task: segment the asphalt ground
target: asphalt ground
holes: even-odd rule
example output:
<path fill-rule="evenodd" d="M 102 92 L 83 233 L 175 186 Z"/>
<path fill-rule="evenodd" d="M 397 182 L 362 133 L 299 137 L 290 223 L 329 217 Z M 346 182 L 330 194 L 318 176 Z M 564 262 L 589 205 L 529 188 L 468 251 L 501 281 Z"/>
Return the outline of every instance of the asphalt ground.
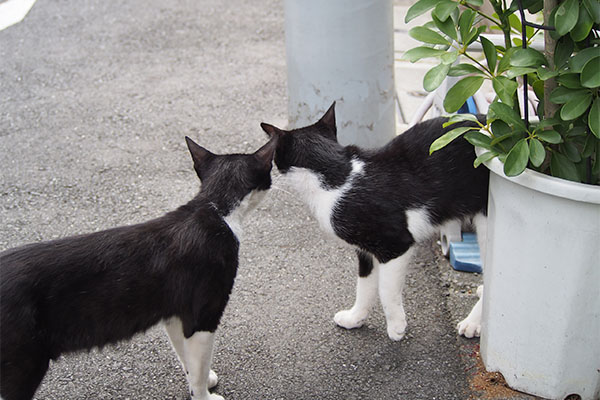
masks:
<path fill-rule="evenodd" d="M 184 141 L 185 134 L 216 153 L 254 151 L 267 140 L 258 123 L 286 124 L 286 82 L 282 1 L 156 0 L 102 1 L 38 0 L 24 21 L 0 32 L 0 250 L 27 243 L 145 221 L 177 207 L 192 198 L 199 188 Z M 457 337 L 455 325 L 475 302 L 474 291 L 481 277 L 453 272 L 434 241 L 421 247 L 407 281 L 405 297 L 409 328 L 401 343 L 388 340 L 382 310 L 376 309 L 364 327 L 350 332 L 334 326 L 333 313 L 352 304 L 357 267 L 352 250 L 325 237 L 300 200 L 280 186 L 275 172 L 275 188 L 246 222 L 241 248 L 240 267 L 231 299 L 218 330 L 213 367 L 221 379 L 215 391 L 229 399 L 462 399 L 482 397 L 469 387 L 478 341 Z M 187 399 L 187 383 L 162 328 L 157 326 L 131 340 L 99 350 L 63 356 L 52 365 L 35 399 Z"/>

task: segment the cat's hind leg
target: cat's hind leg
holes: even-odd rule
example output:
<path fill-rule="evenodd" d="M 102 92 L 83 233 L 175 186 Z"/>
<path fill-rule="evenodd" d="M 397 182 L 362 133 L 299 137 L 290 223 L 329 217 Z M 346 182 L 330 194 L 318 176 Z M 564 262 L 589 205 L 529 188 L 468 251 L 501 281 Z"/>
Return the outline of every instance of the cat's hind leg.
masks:
<path fill-rule="evenodd" d="M 414 246 L 410 248 L 401 256 L 379 265 L 379 295 L 386 319 L 388 336 L 393 340 L 397 341 L 403 338 L 407 326 L 406 317 L 403 305 L 403 290 L 405 279 L 414 250 Z"/>
<path fill-rule="evenodd" d="M 165 330 L 178 357 L 178 358 L 187 377 L 189 377 L 189 370 L 186 364 L 184 353 L 184 337 L 182 324 L 180 318 L 174 317 L 164 322 Z M 218 376 L 211 368 L 206 386 L 210 389 L 216 386 L 218 382 Z"/>
<path fill-rule="evenodd" d="M 359 263 L 359 275 L 356 287 L 356 298 L 353 307 L 347 310 L 342 310 L 335 314 L 334 319 L 335 323 L 339 326 L 348 329 L 360 328 L 364 323 L 373 307 L 377 298 L 378 276 L 378 267 L 374 264 L 372 255 L 365 252 L 357 251 Z"/>
<path fill-rule="evenodd" d="M 187 377 L 190 388 L 191 400 L 223 400 L 222 396 L 212 394 L 208 392 L 208 383 L 210 375 L 210 367 L 212 360 L 214 337 L 214 332 L 203 331 L 201 332 L 195 332 L 191 337 L 183 339 L 183 357 L 185 366 L 189 369 Z"/>

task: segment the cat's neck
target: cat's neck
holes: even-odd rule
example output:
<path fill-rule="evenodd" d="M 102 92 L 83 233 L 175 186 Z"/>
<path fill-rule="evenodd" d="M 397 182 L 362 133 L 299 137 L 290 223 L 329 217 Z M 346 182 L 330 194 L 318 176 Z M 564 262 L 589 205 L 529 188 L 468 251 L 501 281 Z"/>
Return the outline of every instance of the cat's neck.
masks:
<path fill-rule="evenodd" d="M 255 208 L 267 191 L 262 191 L 252 192 L 247 195 L 240 201 L 216 199 L 206 193 L 201 191 L 197 196 L 185 205 L 179 208 L 181 211 L 185 211 L 193 213 L 200 210 L 204 212 L 214 213 L 214 215 L 223 220 L 229 227 L 236 237 L 240 240 L 243 232 L 243 225 L 244 220 L 250 211 Z"/>
<path fill-rule="evenodd" d="M 256 208 L 259 202 L 264 198 L 266 191 L 253 191 L 244 197 L 228 214 L 223 217 L 224 220 L 240 241 L 243 233 L 243 223 L 249 212 Z"/>
<path fill-rule="evenodd" d="M 331 217 L 337 202 L 352 186 L 356 178 L 364 173 L 365 162 L 356 157 L 349 160 L 349 170 L 345 177 L 343 184 L 332 188 L 327 184 L 323 175 L 311 169 L 294 167 L 286 173 L 285 178 L 288 184 L 302 197 L 325 232 L 334 234 L 334 230 L 331 222 Z"/>
<path fill-rule="evenodd" d="M 200 192 L 190 201 L 181 208 L 192 211 L 197 210 L 208 210 L 223 218 L 230 214 L 233 210 L 238 202 L 233 199 L 229 199 L 225 196 L 209 192 L 205 190 L 200 190 Z"/>

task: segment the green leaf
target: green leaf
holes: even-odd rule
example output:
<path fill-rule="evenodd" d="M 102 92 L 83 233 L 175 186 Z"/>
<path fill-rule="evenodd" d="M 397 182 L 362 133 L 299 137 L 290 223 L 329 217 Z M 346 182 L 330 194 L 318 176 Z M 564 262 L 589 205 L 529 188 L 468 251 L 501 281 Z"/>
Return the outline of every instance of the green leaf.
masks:
<path fill-rule="evenodd" d="M 469 9 L 465 9 L 462 13 L 459 18 L 459 30 L 462 43 L 466 45 L 469 39 L 470 32 L 472 31 L 472 27 L 476 16 L 475 12 Z"/>
<path fill-rule="evenodd" d="M 492 140 L 490 136 L 486 135 L 479 131 L 472 131 L 465 134 L 465 139 L 470 143 L 475 146 L 481 147 L 487 149 L 491 149 L 491 142 Z"/>
<path fill-rule="evenodd" d="M 587 110 L 590 105 L 592 101 L 592 94 L 586 91 L 579 95 L 573 97 L 568 100 L 563 106 L 560 111 L 560 116 L 564 121 L 572 120 L 580 116 Z"/>
<path fill-rule="evenodd" d="M 587 134 L 587 129 L 585 125 L 578 125 L 574 126 L 566 132 L 566 136 L 571 137 L 579 137 L 586 136 Z"/>
<path fill-rule="evenodd" d="M 488 27 L 484 25 L 482 25 L 470 31 L 466 39 L 463 44 L 467 46 L 474 42 L 479 38 L 481 33 L 485 31 Z"/>
<path fill-rule="evenodd" d="M 591 88 L 600 87 L 600 57 L 595 57 L 590 60 L 585 64 L 581 73 L 581 83 L 583 87 Z"/>
<path fill-rule="evenodd" d="M 511 57 L 510 62 L 511 65 L 517 67 L 537 67 L 541 65 L 549 65 L 546 59 L 542 53 L 534 49 L 530 48 L 520 48 L 515 50 Z"/>
<path fill-rule="evenodd" d="M 540 79 L 545 81 L 546 80 L 557 76 L 558 75 L 558 71 L 549 69 L 549 68 L 543 66 L 539 66 L 537 70 L 537 73 Z"/>
<path fill-rule="evenodd" d="M 520 139 L 517 143 L 509 152 L 505 161 L 504 167 L 504 171 L 505 175 L 510 176 L 516 176 L 522 173 L 525 169 L 528 163 L 529 157 L 529 147 L 526 139 Z"/>
<path fill-rule="evenodd" d="M 506 77 L 510 79 L 535 72 L 537 72 L 537 68 L 531 67 L 513 67 L 508 70 Z"/>
<path fill-rule="evenodd" d="M 577 169 L 574 163 L 570 161 L 567 157 L 557 152 L 553 152 L 551 158 L 550 167 L 552 175 L 558 177 L 569 180 L 573 181 L 580 182 L 579 173 L 578 175 Z"/>
<path fill-rule="evenodd" d="M 600 57 L 600 47 L 590 47 L 584 49 L 580 51 L 569 60 L 570 71 L 574 73 L 581 73 L 586 63 L 593 58 Z"/>
<path fill-rule="evenodd" d="M 538 167 L 542 164 L 545 158 L 546 154 L 543 144 L 539 140 L 532 138 L 529 142 L 529 158 L 533 166 Z"/>
<path fill-rule="evenodd" d="M 419 41 L 426 43 L 433 44 L 450 45 L 450 42 L 438 33 L 430 29 L 421 26 L 417 26 L 409 30 L 409 36 Z"/>
<path fill-rule="evenodd" d="M 473 164 L 475 168 L 479 167 L 482 163 L 485 163 L 491 160 L 497 156 L 497 154 L 488 151 L 483 153 L 476 158 Z"/>
<path fill-rule="evenodd" d="M 581 156 L 577 147 L 574 143 L 570 141 L 567 141 L 562 144 L 558 147 L 561 149 L 561 153 L 565 155 L 569 160 L 575 163 L 577 163 L 581 161 Z"/>
<path fill-rule="evenodd" d="M 588 116 L 588 125 L 593 134 L 600 140 L 600 98 L 596 97 L 594 100 Z"/>
<path fill-rule="evenodd" d="M 450 69 L 450 65 L 442 63 L 430 69 L 425 75 L 423 81 L 423 87 L 426 91 L 430 92 L 438 88 L 444 80 L 446 78 L 448 70 Z"/>
<path fill-rule="evenodd" d="M 584 40 L 589 34 L 593 25 L 593 20 L 586 7 L 580 7 L 578 20 L 575 26 L 570 33 L 571 38 L 576 42 Z"/>
<path fill-rule="evenodd" d="M 441 61 L 445 64 L 448 64 L 449 68 L 458 58 L 458 51 L 449 51 L 451 52 L 446 52 L 440 57 Z"/>
<path fill-rule="evenodd" d="M 456 112 L 466 101 L 470 97 L 477 92 L 482 85 L 485 78 L 478 76 L 470 76 L 462 79 L 456 83 L 453 87 L 449 89 L 445 97 L 443 104 L 445 110 L 450 113 Z"/>
<path fill-rule="evenodd" d="M 600 3 L 596 0 L 583 0 L 583 3 L 593 20 L 596 24 L 600 24 Z"/>
<path fill-rule="evenodd" d="M 419 0 L 409 8 L 405 17 L 405 23 L 409 22 L 415 18 L 423 14 L 432 8 L 435 7 L 439 0 Z"/>
<path fill-rule="evenodd" d="M 587 136 L 581 156 L 584 158 L 588 158 L 589 157 L 594 153 L 596 146 L 597 139 L 592 135 L 588 135 L 590 136 Z"/>
<path fill-rule="evenodd" d="M 491 145 L 492 147 L 504 142 L 509 139 L 514 139 L 512 140 L 518 139 L 522 136 L 523 132 L 515 131 L 509 131 L 509 132 L 496 137 L 492 140 Z M 512 146 L 509 146 L 509 150 L 510 148 Z"/>
<path fill-rule="evenodd" d="M 525 131 L 525 125 L 520 116 L 515 110 L 506 104 L 497 102 L 495 102 L 490 105 L 489 111 L 491 111 L 495 117 L 500 119 L 512 126 L 521 130 Z"/>
<path fill-rule="evenodd" d="M 575 45 L 572 39 L 568 36 L 564 36 L 558 39 L 555 49 L 554 60 L 555 67 L 559 69 L 563 67 L 569 60 L 571 55 L 574 51 Z"/>
<path fill-rule="evenodd" d="M 544 81 L 542 80 L 535 80 L 531 85 L 537 98 L 539 99 L 543 99 L 544 97 Z M 538 112 L 537 114 L 540 115 L 544 115 L 543 110 L 543 101 L 540 101 L 537 108 L 542 107 L 542 113 Z"/>
<path fill-rule="evenodd" d="M 469 74 L 483 74 L 483 71 L 482 71 L 473 65 L 464 63 L 460 63 L 462 64 L 453 65 L 448 72 L 448 76 L 461 76 Z"/>
<path fill-rule="evenodd" d="M 512 107 L 514 103 L 514 96 L 516 91 L 518 87 L 518 83 L 515 81 L 503 76 L 498 76 L 492 79 L 492 85 L 494 90 L 502 102 Z"/>
<path fill-rule="evenodd" d="M 580 89 L 582 88 L 580 79 L 580 75 L 575 73 L 568 73 L 566 74 L 560 75 L 556 80 L 559 84 L 567 88 L 572 89 Z"/>
<path fill-rule="evenodd" d="M 543 0 L 524 0 L 523 2 L 522 0 L 523 8 L 528 10 L 531 14 L 535 14 L 543 9 Z M 517 2 L 513 2 L 512 4 L 511 2 L 511 9 L 515 9 L 516 10 L 518 6 L 518 4 L 514 4 Z"/>
<path fill-rule="evenodd" d="M 536 131 L 536 136 L 540 139 L 548 143 L 553 144 L 557 144 L 562 142 L 563 141 L 562 137 L 559 132 L 558 132 L 554 130 L 541 130 L 537 132 Z"/>
<path fill-rule="evenodd" d="M 479 7 L 483 5 L 483 0 L 466 0 L 466 2 L 476 7 Z"/>
<path fill-rule="evenodd" d="M 504 55 L 500 60 L 498 64 L 497 71 L 498 74 L 504 72 L 510 67 L 511 63 L 510 61 L 512 56 L 517 49 L 513 47 L 511 47 L 506 51 Z"/>
<path fill-rule="evenodd" d="M 511 27 L 516 31 L 521 32 L 521 20 L 514 14 L 512 14 L 508 16 L 508 20 Z"/>
<path fill-rule="evenodd" d="M 431 144 L 429 152 L 431 154 L 434 152 L 443 148 L 455 139 L 462 135 L 468 131 L 477 128 L 469 127 L 459 127 L 449 131 L 437 139 Z"/>
<path fill-rule="evenodd" d="M 425 58 L 434 57 L 438 57 L 447 52 L 444 50 L 436 49 L 424 46 L 413 48 L 409 50 L 403 54 L 402 59 L 409 61 L 413 63 L 421 59 Z"/>
<path fill-rule="evenodd" d="M 580 96 L 586 93 L 590 93 L 587 90 L 583 89 L 576 90 L 563 87 L 558 87 L 552 91 L 550 95 L 550 99 L 553 103 L 558 104 L 564 104 L 571 99 L 575 97 Z"/>
<path fill-rule="evenodd" d="M 480 39 L 486 59 L 488 66 L 491 71 L 495 70 L 497 62 L 497 51 L 495 45 L 489 40 L 483 36 L 480 36 Z"/>
<path fill-rule="evenodd" d="M 497 120 L 492 121 L 490 125 L 492 132 L 495 137 L 499 137 L 513 132 L 513 129 L 506 123 L 500 119 L 495 119 Z M 490 122 L 495 116 L 493 112 L 492 113 L 488 113 L 488 122 Z"/>
<path fill-rule="evenodd" d="M 432 13 L 434 15 L 441 21 L 446 21 L 452 13 L 458 6 L 458 4 L 452 1 L 439 1 Z"/>
<path fill-rule="evenodd" d="M 560 4 L 556 12 L 555 17 L 555 26 L 557 34 L 561 36 L 565 35 L 573 29 L 577 23 L 578 18 L 579 14 L 579 0 L 566 0 Z"/>
<path fill-rule="evenodd" d="M 466 113 L 464 114 L 456 114 L 452 115 L 449 117 L 447 122 L 443 123 L 444 128 L 451 125 L 459 122 L 463 122 L 468 121 L 473 122 L 481 126 L 481 124 L 475 115 Z"/>
<path fill-rule="evenodd" d="M 443 33 L 452 39 L 452 40 L 457 41 L 458 36 L 457 35 L 456 26 L 452 19 L 453 18 L 448 18 L 444 21 L 439 20 L 435 15 L 432 15 L 432 19 L 436 27 Z"/>

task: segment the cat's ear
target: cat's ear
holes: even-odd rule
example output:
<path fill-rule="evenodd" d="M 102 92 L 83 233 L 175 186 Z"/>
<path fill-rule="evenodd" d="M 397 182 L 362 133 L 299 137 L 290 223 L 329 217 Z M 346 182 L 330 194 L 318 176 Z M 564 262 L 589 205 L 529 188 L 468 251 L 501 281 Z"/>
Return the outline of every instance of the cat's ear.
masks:
<path fill-rule="evenodd" d="M 254 153 L 254 155 L 260 162 L 264 167 L 270 169 L 277 145 L 279 138 L 279 134 L 274 134 L 269 141 Z"/>
<path fill-rule="evenodd" d="M 327 132 L 332 134 L 333 138 L 337 140 L 337 131 L 336 127 L 335 108 L 336 102 L 334 101 L 330 107 L 316 124 L 321 125 L 326 128 Z"/>
<path fill-rule="evenodd" d="M 261 128 L 266 132 L 268 136 L 272 138 L 281 136 L 284 132 L 284 131 L 272 125 L 265 123 L 261 123 Z"/>
<path fill-rule="evenodd" d="M 215 155 L 206 149 L 194 142 L 193 140 L 186 136 L 186 142 L 194 163 L 194 168 L 199 178 L 202 179 L 206 168 L 209 163 L 215 156 Z"/>

